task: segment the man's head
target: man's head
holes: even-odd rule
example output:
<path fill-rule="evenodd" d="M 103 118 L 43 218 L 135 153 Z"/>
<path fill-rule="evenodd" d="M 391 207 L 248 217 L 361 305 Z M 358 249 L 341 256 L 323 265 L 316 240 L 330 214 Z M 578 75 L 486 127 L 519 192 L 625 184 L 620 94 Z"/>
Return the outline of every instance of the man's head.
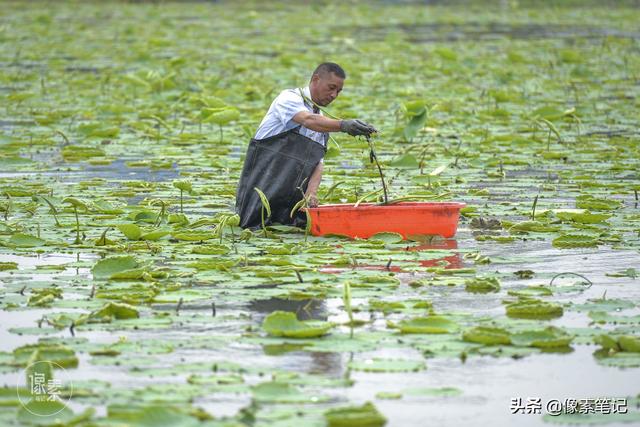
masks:
<path fill-rule="evenodd" d="M 341 91 L 346 77 L 345 71 L 337 64 L 328 62 L 319 65 L 314 71 L 309 84 L 312 100 L 320 106 L 327 106 L 336 98 Z"/>

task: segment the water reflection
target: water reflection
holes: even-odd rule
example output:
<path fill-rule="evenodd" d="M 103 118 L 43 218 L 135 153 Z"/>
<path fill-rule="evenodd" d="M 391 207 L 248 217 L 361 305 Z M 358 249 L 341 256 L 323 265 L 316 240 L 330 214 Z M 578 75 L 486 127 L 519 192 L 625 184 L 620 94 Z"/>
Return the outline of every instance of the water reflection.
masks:
<path fill-rule="evenodd" d="M 405 272 L 401 266 L 393 265 L 393 258 L 390 258 L 390 262 L 385 265 L 364 264 L 359 262 L 356 264 L 346 266 L 336 265 L 328 265 L 320 268 L 320 272 L 327 273 L 338 274 L 347 270 L 351 270 L 355 269 L 360 270 L 387 271 L 397 273 Z M 410 252 L 419 251 L 440 251 L 457 249 L 458 245 L 456 239 L 433 239 L 427 243 L 423 243 L 416 246 L 412 246 L 408 245 L 399 251 L 406 251 Z M 444 255 L 438 258 L 419 261 L 420 266 L 427 267 L 443 267 L 446 269 L 454 269 L 463 268 L 464 264 L 463 259 L 459 253 L 455 252 L 451 252 L 451 254 Z"/>
<path fill-rule="evenodd" d="M 429 260 L 424 260 L 419 262 L 421 266 L 428 267 L 437 267 L 442 266 L 446 269 L 457 269 L 463 267 L 463 260 L 460 254 L 456 252 L 450 255 L 435 259 Z M 442 239 L 419 245 L 405 248 L 408 251 L 418 251 L 441 250 L 450 250 L 457 249 L 458 245 L 456 239 Z"/>
<path fill-rule="evenodd" d="M 88 179 L 104 179 L 109 181 L 132 180 L 136 180 L 148 182 L 165 182 L 170 181 L 179 177 L 180 173 L 175 163 L 170 169 L 156 169 L 147 166 L 141 167 L 131 167 L 126 164 L 129 162 L 141 159 L 117 159 L 108 164 L 102 165 L 96 165 L 84 162 L 82 163 L 64 163 L 66 167 L 59 170 L 21 170 L 13 172 L 0 172 L 0 177 L 7 178 L 30 176 L 36 173 L 43 176 L 52 176 L 59 179 L 63 179 L 66 182 L 76 182 Z M 39 156 L 32 156 L 31 160 L 43 162 L 49 161 L 49 153 L 43 153 Z"/>
<path fill-rule="evenodd" d="M 83 174 L 88 175 L 94 178 L 113 179 L 124 179 L 137 180 L 151 182 L 160 182 L 171 181 L 179 176 L 179 171 L 175 164 L 170 169 L 156 169 L 149 167 L 131 167 L 126 164 L 134 159 L 122 160 L 124 159 L 117 159 L 107 165 L 93 165 L 89 164 L 83 165 Z"/>
<path fill-rule="evenodd" d="M 316 299 L 311 299 L 293 300 L 274 297 L 269 299 L 259 300 L 255 300 L 250 303 L 249 309 L 254 312 L 268 314 L 274 311 L 283 311 L 294 312 L 299 320 L 327 320 L 328 316 L 326 305 L 324 300 Z"/>
<path fill-rule="evenodd" d="M 263 345 L 264 354 L 268 356 L 284 356 L 295 357 L 296 360 L 290 360 L 284 357 L 281 362 L 283 366 L 296 366 L 311 374 L 319 374 L 336 376 L 341 374 L 344 368 L 341 354 L 328 352 L 304 352 L 305 347 L 309 344 L 293 342 L 289 341 L 285 343 L 267 344 Z M 299 320 L 328 320 L 328 311 L 325 300 L 317 299 L 311 299 L 293 300 L 274 297 L 268 299 L 252 301 L 249 305 L 250 310 L 265 316 L 274 311 L 283 311 L 294 312 Z"/>

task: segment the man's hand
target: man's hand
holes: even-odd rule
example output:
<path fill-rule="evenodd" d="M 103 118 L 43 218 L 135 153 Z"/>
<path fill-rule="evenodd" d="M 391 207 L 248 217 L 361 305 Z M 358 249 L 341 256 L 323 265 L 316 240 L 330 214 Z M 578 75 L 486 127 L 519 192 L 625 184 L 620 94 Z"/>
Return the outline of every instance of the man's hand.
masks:
<path fill-rule="evenodd" d="M 308 194 L 307 197 L 307 203 L 308 207 L 313 208 L 317 207 L 318 205 L 318 199 L 316 194 L 314 193 L 312 194 Z"/>
<path fill-rule="evenodd" d="M 376 133 L 377 131 L 374 127 L 360 120 L 357 119 L 353 120 L 342 120 L 340 126 L 341 131 L 347 133 L 352 136 L 369 136 L 373 133 Z"/>

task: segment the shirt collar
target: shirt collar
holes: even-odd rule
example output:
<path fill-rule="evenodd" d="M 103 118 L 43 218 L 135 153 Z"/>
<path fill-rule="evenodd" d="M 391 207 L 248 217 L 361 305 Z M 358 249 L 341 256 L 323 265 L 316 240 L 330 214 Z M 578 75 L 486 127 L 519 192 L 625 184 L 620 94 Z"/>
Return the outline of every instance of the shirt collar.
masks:
<path fill-rule="evenodd" d="M 308 106 L 311 110 L 316 111 L 315 106 L 315 104 L 313 104 L 310 92 L 310 90 L 309 86 L 307 86 L 301 89 L 305 97 L 311 101 L 309 102 L 305 101 L 304 99 L 304 104 Z M 321 112 L 317 112 L 317 114 L 322 114 Z"/>
<path fill-rule="evenodd" d="M 311 97 L 310 90 L 309 86 L 307 86 L 301 89 L 305 97 L 310 100 L 312 99 Z M 304 103 L 311 108 L 313 108 L 313 104 L 304 100 Z"/>

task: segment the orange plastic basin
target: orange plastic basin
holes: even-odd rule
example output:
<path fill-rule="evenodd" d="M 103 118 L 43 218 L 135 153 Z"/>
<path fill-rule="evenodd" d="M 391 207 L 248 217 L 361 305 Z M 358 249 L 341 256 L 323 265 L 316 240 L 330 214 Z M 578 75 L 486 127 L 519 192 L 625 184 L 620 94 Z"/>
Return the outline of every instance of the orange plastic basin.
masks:
<path fill-rule="evenodd" d="M 370 203 L 362 204 L 356 207 L 352 204 L 344 204 L 322 205 L 308 210 L 311 217 L 311 231 L 313 235 L 319 236 L 329 234 L 345 235 L 354 238 L 367 238 L 377 233 L 384 232 L 395 232 L 401 234 L 405 238 L 412 235 L 440 235 L 446 238 L 453 237 L 456 232 L 460 209 L 466 205 L 464 203 L 450 202 L 403 202 L 389 205 L 379 205 Z"/>

